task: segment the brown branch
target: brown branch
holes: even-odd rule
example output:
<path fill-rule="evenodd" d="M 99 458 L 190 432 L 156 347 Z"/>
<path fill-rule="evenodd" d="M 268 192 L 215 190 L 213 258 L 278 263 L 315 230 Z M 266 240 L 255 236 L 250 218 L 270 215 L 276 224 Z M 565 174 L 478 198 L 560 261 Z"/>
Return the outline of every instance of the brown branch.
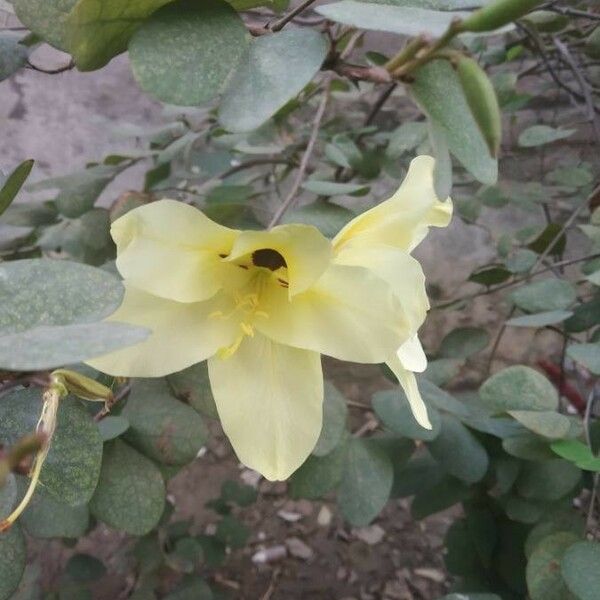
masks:
<path fill-rule="evenodd" d="M 27 65 L 30 69 L 46 74 L 52 75 L 55 74 L 59 74 L 71 70 L 75 67 L 75 62 L 71 59 L 66 65 L 53 69 L 45 69 L 37 66 L 32 63 L 28 60 Z"/>
<path fill-rule="evenodd" d="M 283 28 L 298 15 L 311 6 L 316 0 L 304 0 L 304 2 L 301 2 L 297 7 L 293 9 L 283 17 L 268 27 L 269 31 L 275 32 L 279 31 Z"/>
<path fill-rule="evenodd" d="M 293 203 L 297 193 L 303 181 L 308 164 L 316 143 L 329 98 L 331 79 L 332 78 L 328 77 L 323 90 L 323 94 L 314 119 L 310 136 L 305 150 L 300 162 L 296 177 L 287 196 L 276 212 L 268 225 L 268 229 L 274 227 Z"/>

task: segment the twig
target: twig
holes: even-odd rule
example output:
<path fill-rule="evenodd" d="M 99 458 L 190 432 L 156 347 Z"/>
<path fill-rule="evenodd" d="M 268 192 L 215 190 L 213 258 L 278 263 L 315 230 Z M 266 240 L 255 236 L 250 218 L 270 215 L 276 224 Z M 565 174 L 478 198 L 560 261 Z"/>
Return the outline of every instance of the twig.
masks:
<path fill-rule="evenodd" d="M 471 300 L 481 296 L 492 294 L 497 292 L 514 286 L 524 282 L 529 278 L 552 270 L 556 268 L 567 266 L 594 259 L 595 258 L 600 258 L 600 253 L 595 253 L 590 255 L 556 262 L 549 266 L 533 272 L 528 275 L 501 285 L 461 297 L 433 306 L 431 310 L 443 309 L 458 303 Z"/>
<path fill-rule="evenodd" d="M 278 223 L 284 214 L 292 204 L 301 185 L 311 156 L 318 137 L 321 124 L 329 98 L 331 78 L 327 77 L 320 102 L 314 119 L 310 136 L 305 150 L 300 162 L 296 177 L 289 192 L 285 199 L 276 212 L 268 225 L 269 230 Z"/>
<path fill-rule="evenodd" d="M 276 32 L 282 29 L 291 21 L 298 15 L 313 4 L 317 0 L 304 0 L 304 1 L 279 20 L 272 24 L 269 28 L 272 32 Z"/>
<path fill-rule="evenodd" d="M 498 349 L 505 332 L 507 328 L 506 322 L 504 322 L 495 340 L 492 348 L 490 354 L 487 364 L 486 369 L 486 377 L 489 376 Z M 513 306 L 505 320 L 505 321 L 511 318 L 516 310 L 516 306 Z"/>
<path fill-rule="evenodd" d="M 526 26 L 517 22 L 516 26 L 526 33 L 529 38 L 534 44 L 539 53 L 546 68 L 555 83 L 562 89 L 569 93 L 571 97 L 581 102 L 585 100 L 585 99 L 578 91 L 573 89 L 561 80 L 551 63 L 547 53 L 537 35 Z M 595 112 L 600 112 L 600 108 L 595 107 Z"/>
<path fill-rule="evenodd" d="M 573 57 L 569 49 L 558 37 L 554 36 L 553 43 L 571 70 L 575 78 L 578 82 L 585 102 L 586 110 L 586 116 L 592 124 L 597 144 L 600 145 L 600 126 L 595 109 L 595 103 L 588 84 L 583 76 L 579 67 Z"/>
<path fill-rule="evenodd" d="M 364 122 L 364 126 L 367 126 L 371 124 L 376 116 L 390 97 L 396 88 L 398 84 L 396 83 L 392 83 L 382 92 L 376 101 L 367 115 Z"/>
<path fill-rule="evenodd" d="M 43 73 L 51 75 L 65 72 L 71 70 L 75 67 L 75 62 L 71 59 L 68 64 L 64 65 L 64 66 L 53 69 L 45 69 L 37 66 L 32 63 L 28 60 L 26 65 L 31 69 Z"/>
<path fill-rule="evenodd" d="M 571 8 L 563 7 L 558 7 L 550 6 L 545 8 L 545 10 L 566 16 L 570 16 L 588 19 L 593 20 L 600 20 L 600 14 L 590 12 Z"/>

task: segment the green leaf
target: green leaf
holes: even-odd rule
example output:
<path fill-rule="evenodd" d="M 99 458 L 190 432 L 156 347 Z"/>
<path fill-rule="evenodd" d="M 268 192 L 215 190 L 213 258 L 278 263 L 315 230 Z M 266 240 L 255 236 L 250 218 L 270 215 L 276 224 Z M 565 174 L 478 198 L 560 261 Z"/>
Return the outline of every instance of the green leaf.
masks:
<path fill-rule="evenodd" d="M 511 276 L 511 274 L 508 270 L 501 266 L 492 266 L 490 267 L 485 267 L 474 272 L 469 276 L 468 281 L 487 286 L 497 285 L 498 284 L 508 280 Z"/>
<path fill-rule="evenodd" d="M 26 565 L 27 555 L 26 540 L 18 524 L 14 524 L 7 532 L 0 533 L 0 600 L 9 600 L 20 583 Z"/>
<path fill-rule="evenodd" d="M 10 205 L 23 185 L 30 173 L 34 165 L 34 161 L 30 159 L 19 164 L 6 179 L 0 181 L 0 215 L 2 215 Z M 2 60 L 2 39 L 0 36 L 0 61 Z M 0 82 L 2 79 L 1 73 L 2 67 L 2 63 L 0 62 Z"/>
<path fill-rule="evenodd" d="M 213 600 L 215 597 L 205 580 L 196 575 L 187 575 L 181 582 L 174 591 L 164 597 L 164 600 Z"/>
<path fill-rule="evenodd" d="M 148 336 L 149 330 L 120 323 L 101 322 L 86 324 L 76 324 L 61 326 L 41 326 L 16 334 L 0 336 L 0 367 L 8 370 L 19 371 L 38 371 L 81 362 L 142 341 Z"/>
<path fill-rule="evenodd" d="M 579 483 L 581 476 L 580 470 L 571 463 L 561 459 L 552 459 L 536 463 L 528 462 L 523 465 L 516 484 L 519 494 L 525 498 L 536 500 L 551 501 L 560 499 L 568 493 Z"/>
<path fill-rule="evenodd" d="M 570 358 L 581 364 L 591 372 L 596 375 L 600 375 L 600 343 L 591 343 L 587 344 L 572 344 L 568 347 L 567 352 Z"/>
<path fill-rule="evenodd" d="M 471 494 L 471 489 L 464 483 L 454 478 L 446 477 L 439 482 L 421 491 L 416 494 L 411 505 L 411 514 L 414 519 L 421 520 L 431 515 L 447 509 L 467 499 Z"/>
<path fill-rule="evenodd" d="M 371 522 L 384 507 L 389 498 L 393 481 L 393 468 L 391 460 L 385 451 L 372 440 L 367 440 L 359 438 L 351 438 L 348 443 L 348 455 L 341 483 L 338 492 L 337 501 L 343 516 L 354 526 L 364 526 Z"/>
<path fill-rule="evenodd" d="M 537 313 L 546 311 L 563 310 L 572 305 L 576 299 L 576 292 L 572 284 L 565 280 L 554 278 L 547 278 L 521 287 L 512 293 L 511 297 L 515 304 L 522 310 L 532 313 Z"/>
<path fill-rule="evenodd" d="M 386 157 L 391 160 L 397 160 L 405 153 L 416 148 L 427 138 L 428 131 L 426 123 L 416 121 L 404 123 L 391 133 L 388 145 L 386 149 Z"/>
<path fill-rule="evenodd" d="M 0 520 L 9 516 L 16 504 L 17 498 L 18 498 L 17 483 L 14 473 L 8 473 L 0 484 Z"/>
<path fill-rule="evenodd" d="M 122 284 L 113 276 L 106 271 L 67 261 L 31 259 L 0 264 L 0 364 L 3 368 L 15 370 L 39 370 L 79 362 L 143 340 L 148 334 L 147 330 L 118 323 L 97 323 L 103 318 L 111 314 L 121 303 L 123 292 Z"/>
<path fill-rule="evenodd" d="M 324 456 L 328 454 L 336 448 L 340 442 L 346 430 L 347 408 L 345 398 L 331 382 L 325 380 L 324 385 L 323 424 L 319 438 L 313 452 L 314 456 Z"/>
<path fill-rule="evenodd" d="M 552 311 L 542 312 L 535 314 L 530 314 L 512 318 L 506 321 L 506 325 L 516 327 L 521 327 L 538 328 L 556 324 L 565 321 L 573 315 L 574 312 L 562 310 L 554 310 Z"/>
<path fill-rule="evenodd" d="M 78 0 L 13 0 L 13 6 L 16 14 L 20 21 L 34 33 L 53 46 L 62 50 L 67 50 L 66 35 L 66 19 Z"/>
<path fill-rule="evenodd" d="M 78 0 L 66 21 L 66 34 L 68 49 L 76 63 L 79 70 L 86 71 L 98 69 L 105 65 L 115 56 L 125 51 L 130 38 L 140 24 L 154 12 L 172 0 L 129 0 L 125 4 L 120 0 Z"/>
<path fill-rule="evenodd" d="M 522 147 L 534 147 L 554 142 L 569 137 L 577 131 L 573 129 L 565 130 L 544 125 L 536 125 L 528 128 L 519 134 L 518 144 Z"/>
<path fill-rule="evenodd" d="M 494 184 L 497 179 L 497 161 L 490 156 L 489 151 L 470 110 L 456 74 L 451 65 L 446 60 L 435 60 L 418 70 L 415 75 L 415 81 L 411 88 L 416 100 L 430 119 L 445 131 L 449 148 L 451 152 L 473 176 L 483 183 Z"/>
<path fill-rule="evenodd" d="M 432 455 L 444 468 L 450 474 L 467 483 L 473 483 L 482 479 L 487 471 L 489 463 L 488 457 L 484 448 L 470 431 L 456 419 L 447 415 L 443 415 L 441 433 L 433 440 L 427 444 Z"/>
<path fill-rule="evenodd" d="M 208 433 L 201 416 L 190 407 L 172 397 L 166 379 L 139 379 L 134 381 L 131 392 L 121 413 L 129 422 L 129 428 L 125 435 L 126 441 L 150 458 L 164 464 L 173 465 L 183 465 L 191 462 L 207 439 Z"/>
<path fill-rule="evenodd" d="M 504 369 L 491 377 L 480 387 L 480 397 L 483 404 L 491 410 L 498 412 L 516 410 L 555 411 L 558 407 L 558 394 L 553 385 L 540 373 L 529 367 L 518 365 Z"/>
<path fill-rule="evenodd" d="M 539 543 L 531 555 L 527 565 L 526 575 L 529 594 L 532 600 L 567 600 L 569 596 L 568 590 L 561 575 L 561 561 L 567 549 L 580 539 L 573 532 L 558 532 L 547 537 Z"/>
<path fill-rule="evenodd" d="M 234 517 L 227 515 L 222 518 L 217 525 L 217 529 L 215 534 L 217 538 L 227 546 L 233 548 L 240 548 L 245 545 L 251 533 L 249 529 L 240 521 Z"/>
<path fill-rule="evenodd" d="M 600 324 L 600 298 L 596 298 L 592 300 L 578 305 L 573 309 L 574 315 L 565 322 L 566 331 L 577 333 L 584 331 L 596 325 Z"/>
<path fill-rule="evenodd" d="M 585 522 L 582 515 L 574 511 L 570 508 L 566 511 L 552 512 L 544 518 L 529 532 L 525 545 L 525 553 L 528 558 L 540 542 L 550 535 L 559 532 L 571 532 L 582 538 L 585 527 Z"/>
<path fill-rule="evenodd" d="M 328 44 L 324 36 L 314 30 L 299 28 L 262 36 L 254 39 L 247 54 L 227 87 L 219 108 L 219 121 L 228 130 L 233 132 L 250 131 L 257 128 L 265 122 L 307 85 L 320 68 L 328 52 Z"/>
<path fill-rule="evenodd" d="M 211 391 L 206 360 L 179 372 L 168 376 L 167 379 L 176 397 L 185 402 L 201 414 L 210 418 L 218 419 L 218 411 Z"/>
<path fill-rule="evenodd" d="M 87 170 L 64 178 L 64 183 L 60 187 L 60 191 L 55 200 L 56 206 L 60 214 L 70 218 L 76 218 L 81 216 L 92 209 L 97 199 L 118 172 L 116 169 L 101 165 Z"/>
<path fill-rule="evenodd" d="M 386 428 L 398 435 L 413 439 L 431 441 L 437 437 L 441 428 L 441 419 L 439 413 L 435 408 L 428 406 L 428 413 L 432 426 L 432 430 L 427 430 L 417 423 L 405 394 L 401 389 L 380 391 L 374 395 L 372 401 L 374 410 Z"/>
<path fill-rule="evenodd" d="M 421 493 L 439 484 L 448 477 L 440 465 L 433 459 L 429 453 L 421 452 L 412 457 L 406 462 L 399 462 L 394 459 L 394 479 L 392 491 L 392 497 L 406 497 Z"/>
<path fill-rule="evenodd" d="M 566 549 L 561 561 L 561 573 L 570 591 L 574 594 L 581 600 L 596 600 L 600 587 L 600 543 L 592 541 L 579 541 Z"/>
<path fill-rule="evenodd" d="M 115 440 L 106 444 L 98 486 L 90 504 L 91 513 L 97 518 L 113 528 L 122 530 L 133 535 L 145 535 L 157 525 L 163 512 L 165 501 L 165 486 L 159 470 L 151 461 L 120 440 Z"/>
<path fill-rule="evenodd" d="M 356 216 L 354 212 L 346 208 L 330 202 L 322 200 L 318 200 L 310 204 L 294 209 L 287 211 L 282 221 L 284 223 L 301 223 L 315 226 L 327 237 L 332 238 L 350 221 Z"/>
<path fill-rule="evenodd" d="M 98 422 L 98 429 L 103 442 L 109 441 L 118 437 L 124 433 L 129 427 L 129 422 L 124 416 L 118 416 L 108 415 Z"/>
<path fill-rule="evenodd" d="M 200 3 L 188 0 L 180 0 L 159 10 L 143 23 L 133 36 L 129 44 L 129 53 L 134 76 L 144 91 L 166 103 L 183 106 L 195 106 L 207 103 L 222 92 L 231 73 L 241 60 L 247 45 L 247 33 L 243 22 L 234 9 L 224 0 L 204 0 Z"/>
<path fill-rule="evenodd" d="M 561 440 L 551 444 L 551 449 L 557 454 L 563 458 L 573 463 L 581 469 L 592 471 L 600 471 L 600 458 L 594 455 L 590 447 L 577 440 Z"/>
<path fill-rule="evenodd" d="M 367 3 L 351 0 L 342 0 L 342 1 L 317 7 L 316 11 L 330 20 L 367 30 L 383 31 L 411 36 L 415 36 L 424 32 L 436 37 L 441 36 L 451 23 L 454 17 L 460 18 L 465 16 L 469 13 L 455 13 L 430 10 L 413 6 L 402 6 L 387 4 L 379 4 L 376 9 Z"/>
<path fill-rule="evenodd" d="M 321 196 L 351 195 L 352 194 L 361 195 L 369 190 L 369 187 L 362 184 L 344 183 L 329 181 L 307 180 L 302 184 L 302 188 L 308 191 Z"/>
<path fill-rule="evenodd" d="M 539 411 L 514 410 L 508 411 L 510 415 L 531 431 L 548 438 L 556 439 L 564 437 L 569 433 L 571 425 L 568 418 L 556 412 L 550 411 Z"/>
<path fill-rule="evenodd" d="M 513 273 L 519 274 L 527 272 L 534 266 L 537 260 L 537 256 L 535 252 L 527 249 L 519 249 L 511 256 L 506 261 L 506 267 Z"/>
<path fill-rule="evenodd" d="M 105 575 L 107 571 L 102 561 L 88 554 L 79 553 L 72 556 L 69 560 L 66 566 L 63 574 L 63 578 L 71 582 L 81 584 L 86 583 L 90 583 L 99 579 Z"/>
<path fill-rule="evenodd" d="M 72 506 L 84 504 L 91 498 L 98 480 L 102 455 L 102 443 L 96 426 L 87 410 L 78 401 L 68 397 L 60 400 L 56 429 L 49 452 L 41 472 L 40 481 L 55 498 Z M 35 431 L 41 409 L 41 395 L 38 389 L 23 389 L 14 391 L 3 398 L 0 404 L 0 438 L 4 443 L 11 444 L 24 435 Z"/>
<path fill-rule="evenodd" d="M 292 476 L 290 480 L 290 495 L 294 498 L 302 498 L 315 499 L 320 498 L 336 487 L 342 479 L 348 449 L 346 443 L 341 443 L 333 451 L 322 457 L 311 455 L 305 462 Z"/>
<path fill-rule="evenodd" d="M 537 461 L 550 459 L 554 457 L 547 440 L 544 440 L 528 432 L 506 438 L 502 440 L 502 445 L 505 451 L 512 456 L 526 460 Z"/>
<path fill-rule="evenodd" d="M 224 502 L 233 503 L 241 507 L 247 507 L 253 504 L 257 498 L 257 492 L 253 487 L 231 480 L 226 480 L 221 487 L 221 498 Z"/>
<path fill-rule="evenodd" d="M 45 487 L 40 485 L 36 490 L 30 503 L 21 518 L 22 525 L 29 535 L 38 538 L 78 538 L 84 535 L 89 525 L 89 512 L 86 504 L 71 506 L 58 500 L 47 491 Z M 19 488 L 22 496 L 29 483 L 27 478 L 19 477 Z"/>
<path fill-rule="evenodd" d="M 486 330 L 481 328 L 469 327 L 459 327 L 447 334 L 442 341 L 438 352 L 439 356 L 450 358 L 467 358 L 485 349 L 489 343 L 490 339 L 489 335 Z"/>
<path fill-rule="evenodd" d="M 19 42 L 20 37 L 10 32 L 0 32 L 0 80 L 1 82 L 26 65 L 29 52 L 27 47 Z"/>
<path fill-rule="evenodd" d="M 123 293 L 123 286 L 117 278 L 103 270 L 67 261 L 40 259 L 29 259 L 0 264 L 0 332 L 4 334 L 20 332 L 38 326 L 66 325 L 73 323 L 89 323 L 99 321 L 116 310 L 122 301 Z"/>
<path fill-rule="evenodd" d="M 429 361 L 427 368 L 423 375 L 428 380 L 437 386 L 444 386 L 451 381 L 454 377 L 458 375 L 461 369 L 464 364 L 464 360 L 456 359 L 446 359 L 442 358 L 437 360 Z"/>

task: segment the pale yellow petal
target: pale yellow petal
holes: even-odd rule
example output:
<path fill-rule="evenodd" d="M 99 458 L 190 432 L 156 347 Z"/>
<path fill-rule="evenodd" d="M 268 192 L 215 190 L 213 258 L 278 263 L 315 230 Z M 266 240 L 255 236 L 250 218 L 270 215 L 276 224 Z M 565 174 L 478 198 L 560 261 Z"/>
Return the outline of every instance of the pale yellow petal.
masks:
<path fill-rule="evenodd" d="M 117 267 L 123 278 L 137 287 L 157 296 L 182 302 L 196 302 L 210 298 L 221 288 L 223 275 L 231 268 L 223 260 L 230 250 L 237 235 L 236 231 L 218 225 L 209 219 L 198 209 L 175 200 L 160 200 L 132 210 L 113 223 L 111 233 L 117 245 Z"/>
<path fill-rule="evenodd" d="M 256 320 L 255 327 L 273 340 L 296 347 L 312 350 L 343 360 L 366 363 L 380 363 L 393 353 L 410 334 L 403 320 L 401 306 L 390 287 L 381 279 L 365 268 L 333 264 L 310 289 L 289 299 L 285 290 L 276 285 L 271 286 L 261 297 L 261 308 L 269 317 Z"/>
<path fill-rule="evenodd" d="M 403 309 L 402 322 L 408 326 L 411 334 L 416 332 L 425 319 L 429 304 L 425 287 L 425 277 L 418 261 L 403 250 L 387 245 L 376 244 L 367 246 L 356 245 L 351 242 L 343 247 L 335 255 L 334 262 L 338 264 L 361 266 L 370 270 L 376 275 L 388 283 L 398 299 Z"/>
<path fill-rule="evenodd" d="M 419 336 L 415 334 L 400 346 L 397 352 L 397 356 L 403 367 L 407 370 L 414 372 L 424 372 L 427 367 L 427 359 L 425 353 L 418 337 Z"/>
<path fill-rule="evenodd" d="M 287 274 L 289 285 L 289 295 L 293 296 L 309 288 L 322 274 L 326 269 L 330 261 L 332 253 L 331 242 L 326 238 L 313 226 L 298 224 L 291 224 L 278 226 L 269 231 L 245 231 L 237 237 L 228 260 L 235 260 L 247 255 L 250 256 L 258 250 L 269 249 L 274 250 L 282 256 L 287 266 Z"/>
<path fill-rule="evenodd" d="M 210 316 L 220 305 L 219 298 L 197 303 L 182 303 L 157 297 L 128 285 L 122 305 L 109 319 L 146 327 L 152 330 L 150 337 L 139 344 L 125 348 L 90 361 L 91 366 L 103 372 L 116 376 L 139 377 L 159 377 L 175 372 L 202 361 L 213 355 L 219 348 L 232 344 L 239 332 L 239 324 L 234 320 L 225 320 Z"/>
<path fill-rule="evenodd" d="M 452 213 L 452 202 L 448 199 L 443 202 L 439 200 L 435 192 L 433 174 L 435 162 L 431 156 L 419 156 L 412 161 L 406 178 L 396 193 L 388 200 L 365 212 L 348 223 L 333 240 L 335 250 L 339 250 L 345 245 L 351 242 L 357 245 L 383 244 L 397 247 L 408 252 L 412 251 L 426 236 L 429 226 L 445 227 L 449 223 Z"/>
<path fill-rule="evenodd" d="M 397 356 L 394 356 L 387 361 L 387 365 L 392 371 L 398 380 L 406 395 L 415 419 L 423 428 L 431 430 L 432 426 L 428 415 L 427 408 L 421 396 L 414 373 L 406 369 L 402 364 Z"/>
<path fill-rule="evenodd" d="M 259 472 L 269 480 L 283 480 L 288 478 L 306 459 L 316 444 L 322 427 L 323 382 L 320 359 L 317 353 L 277 344 L 260 335 L 244 339 L 239 348 L 229 359 L 213 357 L 208 362 L 211 386 L 223 428 L 241 462 Z"/>

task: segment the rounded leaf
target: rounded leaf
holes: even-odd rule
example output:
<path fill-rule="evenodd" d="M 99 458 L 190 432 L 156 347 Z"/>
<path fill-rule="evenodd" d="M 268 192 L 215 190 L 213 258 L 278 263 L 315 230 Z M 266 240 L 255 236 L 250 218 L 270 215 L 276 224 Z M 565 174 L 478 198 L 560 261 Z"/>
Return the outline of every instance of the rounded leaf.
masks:
<path fill-rule="evenodd" d="M 235 10 L 225 0 L 205 0 L 198 2 L 183 0 L 164 7 L 156 12 L 140 26 L 129 42 L 129 53 L 134 75 L 142 89 L 163 102 L 183 106 L 196 106 L 208 102 L 222 91 L 232 71 L 242 58 L 247 42 L 246 28 Z"/>
<path fill-rule="evenodd" d="M 596 600 L 600 589 L 600 543 L 591 541 L 579 541 L 567 549 L 561 561 L 561 569 L 562 575 L 570 591 L 582 600 Z"/>
<path fill-rule="evenodd" d="M 322 34 L 310 29 L 291 29 L 270 35 L 261 36 L 253 40 L 247 54 L 227 87 L 219 109 L 219 120 L 226 129 L 233 132 L 251 131 L 259 127 L 305 87 L 319 70 L 328 53 L 328 43 Z"/>

